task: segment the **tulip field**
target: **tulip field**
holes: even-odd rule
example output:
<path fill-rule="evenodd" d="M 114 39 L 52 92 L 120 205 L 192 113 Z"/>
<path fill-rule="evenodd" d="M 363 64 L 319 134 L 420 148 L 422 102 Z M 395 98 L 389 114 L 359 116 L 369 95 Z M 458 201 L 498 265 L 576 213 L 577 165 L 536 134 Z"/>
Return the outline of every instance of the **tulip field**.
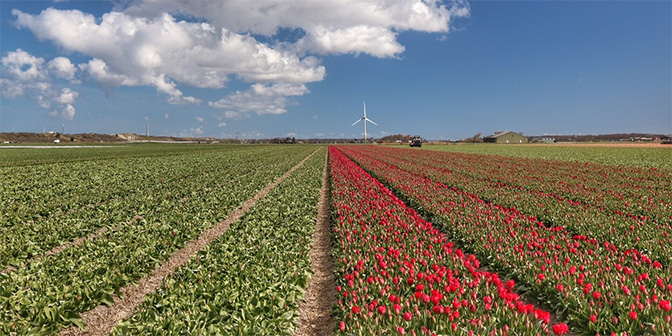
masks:
<path fill-rule="evenodd" d="M 342 258 L 342 291 L 354 285 L 357 305 L 349 299 L 354 294 L 349 292 L 341 300 L 345 328 L 374 328 L 379 325 L 444 334 L 446 326 L 455 324 L 455 316 L 445 313 L 450 301 L 464 299 L 460 317 L 469 312 L 476 314 L 459 320 L 456 329 L 475 334 L 504 334 L 507 329 L 523 330 L 521 326 L 535 325 L 534 321 L 515 320 L 523 312 L 538 318 L 538 309 L 554 312 L 562 323 L 550 324 L 542 319 L 540 331 L 563 335 L 567 326 L 573 333 L 589 335 L 671 335 L 670 313 L 672 294 L 672 273 L 669 269 L 672 224 L 672 198 L 670 194 L 670 171 L 663 170 L 449 153 L 394 148 L 345 146 L 332 150 L 332 159 L 343 154 L 370 175 L 366 188 L 370 189 L 375 177 L 389 190 L 376 193 L 394 195 L 432 224 L 397 217 L 379 210 L 380 201 L 371 196 L 357 208 L 348 202 L 341 208 L 336 202 L 334 211 L 341 212 L 336 223 L 343 223 L 343 249 L 352 240 L 357 256 Z M 534 306 L 528 309 L 514 301 L 504 301 L 512 309 L 489 313 L 496 301 L 481 288 L 471 295 L 468 290 L 477 286 L 470 280 L 463 293 L 444 286 L 451 273 L 441 269 L 444 249 L 453 253 L 456 245 L 472 259 L 462 264 L 471 267 L 466 274 L 456 266 L 450 266 L 451 272 L 480 279 L 483 272 L 513 281 L 512 290 Z M 390 296 L 401 297 L 401 315 L 388 318 L 375 311 L 370 302 L 390 308 Z M 416 233 L 417 225 L 440 236 L 433 239 Z M 346 187 L 342 197 L 363 197 L 351 187 Z M 370 218 L 390 226 L 374 230 Z M 399 252 L 399 245 L 411 244 L 413 252 Z M 499 299 L 508 299 L 507 294 L 499 288 Z M 518 334 L 536 334 L 526 330 Z M 335 189 L 334 199 L 341 197 Z"/>
<path fill-rule="evenodd" d="M 0 149 L 0 335 L 304 335 L 305 308 L 314 275 L 315 234 L 321 231 L 331 235 L 331 250 L 322 251 L 333 261 L 329 264 L 331 309 L 323 313 L 334 335 L 672 335 L 672 174 L 665 159 L 634 166 L 635 157 L 654 158 L 631 147 L 620 165 L 615 149 L 602 159 L 590 160 L 590 148 L 580 148 L 582 161 L 571 160 L 571 151 L 554 147 L 524 147 L 528 154 L 515 156 L 516 146 L 507 147 L 505 156 L 494 153 L 498 147 L 422 148 L 352 145 L 173 145 L 143 144 L 71 149 Z M 545 159 L 544 150 L 556 159 Z"/>

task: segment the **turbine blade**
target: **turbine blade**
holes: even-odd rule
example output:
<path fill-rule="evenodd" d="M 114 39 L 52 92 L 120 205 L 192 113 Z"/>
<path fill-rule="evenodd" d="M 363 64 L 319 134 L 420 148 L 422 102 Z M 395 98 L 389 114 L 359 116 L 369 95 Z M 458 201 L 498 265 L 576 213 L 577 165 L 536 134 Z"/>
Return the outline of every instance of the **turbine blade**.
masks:
<path fill-rule="evenodd" d="M 363 102 L 364 118 L 366 118 L 366 107 L 365 102 Z"/>
<path fill-rule="evenodd" d="M 358 120 L 354 123 L 350 126 L 353 126 L 360 122 L 361 121 L 363 120 L 361 119 Z"/>
<path fill-rule="evenodd" d="M 371 120 L 367 118 L 365 120 L 374 124 L 374 125 L 378 125 L 378 124 Z"/>

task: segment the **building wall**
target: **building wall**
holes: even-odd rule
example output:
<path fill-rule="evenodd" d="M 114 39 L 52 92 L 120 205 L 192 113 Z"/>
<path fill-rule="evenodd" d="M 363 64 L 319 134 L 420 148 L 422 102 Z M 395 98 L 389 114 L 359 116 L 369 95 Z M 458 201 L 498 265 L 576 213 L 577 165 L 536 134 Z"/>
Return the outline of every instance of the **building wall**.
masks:
<path fill-rule="evenodd" d="M 526 137 L 517 133 L 513 132 L 509 132 L 505 134 L 503 134 L 495 138 L 488 137 L 483 140 L 486 142 L 492 142 L 500 144 L 511 144 L 526 143 L 528 142 Z"/>
<path fill-rule="evenodd" d="M 527 138 L 521 135 L 516 133 L 511 132 L 506 134 L 505 134 L 497 138 L 497 143 L 527 143 Z"/>

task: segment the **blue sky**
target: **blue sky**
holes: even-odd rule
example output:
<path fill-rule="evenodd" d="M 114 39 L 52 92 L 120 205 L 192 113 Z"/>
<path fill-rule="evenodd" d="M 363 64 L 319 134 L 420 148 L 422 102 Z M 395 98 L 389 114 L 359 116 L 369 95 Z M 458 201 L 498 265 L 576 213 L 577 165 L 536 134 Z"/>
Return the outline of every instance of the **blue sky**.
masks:
<path fill-rule="evenodd" d="M 429 139 L 456 139 L 503 130 L 515 130 L 528 135 L 557 134 L 597 134 L 631 132 L 672 133 L 671 1 L 496 1 L 447 2 L 433 1 L 360 1 L 345 7 L 340 0 L 323 0 L 306 6 L 304 2 L 278 1 L 217 3 L 216 8 L 204 1 L 188 3 L 175 0 L 72 1 L 0 1 L 0 7 L 0 132 L 41 132 L 43 128 L 70 133 L 144 133 L 147 123 L 153 135 L 265 138 L 292 136 L 303 138 L 361 138 L 362 125 L 349 126 L 362 115 L 362 102 L 366 100 L 367 116 L 379 124 L 368 126 L 368 137 L 396 134 L 418 134 Z"/>

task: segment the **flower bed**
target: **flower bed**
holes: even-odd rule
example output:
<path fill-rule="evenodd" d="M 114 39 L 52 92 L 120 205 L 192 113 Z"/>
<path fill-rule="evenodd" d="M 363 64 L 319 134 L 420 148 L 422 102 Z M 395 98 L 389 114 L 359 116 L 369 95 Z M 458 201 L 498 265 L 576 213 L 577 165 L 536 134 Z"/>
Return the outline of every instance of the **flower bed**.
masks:
<path fill-rule="evenodd" d="M 530 304 L 523 303 L 514 291 L 515 281 L 502 279 L 495 273 L 481 270 L 479 259 L 457 248 L 429 222 L 424 221 L 386 188 L 332 146 L 330 153 L 335 244 L 334 255 L 339 296 L 338 313 L 341 334 L 424 334 L 505 335 L 511 330 L 527 335 L 548 334 L 552 332 L 562 334 L 567 330 L 564 324 L 550 325 L 550 314 Z"/>
<path fill-rule="evenodd" d="M 410 201 L 412 205 L 443 224 L 443 230 L 472 250 L 482 260 L 486 261 L 494 268 L 514 276 L 540 300 L 547 302 L 560 314 L 566 317 L 576 331 L 590 333 L 626 332 L 630 335 L 648 333 L 669 334 L 671 329 L 669 301 L 672 293 L 672 283 L 669 270 L 640 251 L 629 249 L 620 249 L 607 242 L 602 242 L 587 236 L 570 234 L 564 227 L 546 227 L 533 216 L 529 216 L 513 208 L 507 208 L 487 202 L 475 195 L 461 191 L 362 154 L 357 148 L 342 148 L 361 165 Z"/>

